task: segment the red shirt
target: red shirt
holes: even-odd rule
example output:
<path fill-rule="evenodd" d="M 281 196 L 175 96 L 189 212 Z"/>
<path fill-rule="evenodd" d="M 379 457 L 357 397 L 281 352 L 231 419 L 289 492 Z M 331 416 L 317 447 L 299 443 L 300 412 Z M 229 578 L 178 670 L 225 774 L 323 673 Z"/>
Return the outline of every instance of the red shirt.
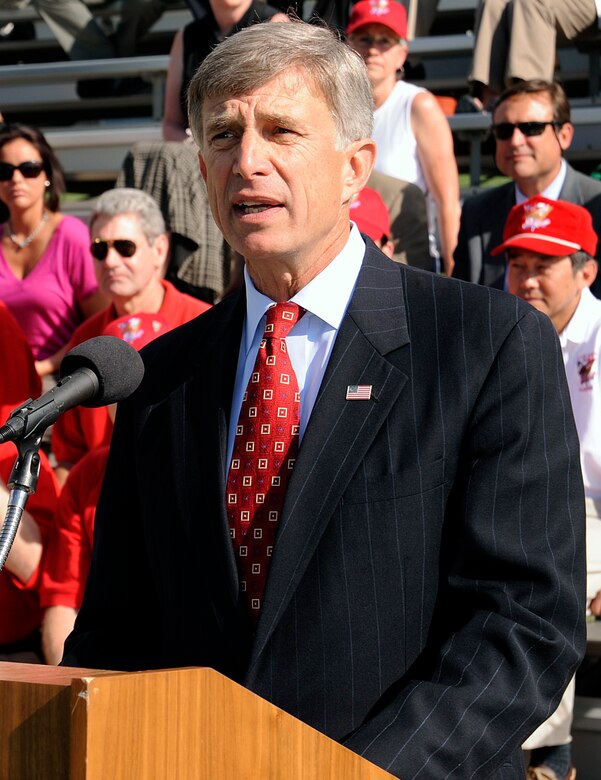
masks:
<path fill-rule="evenodd" d="M 89 451 L 109 443 L 112 432 L 112 424 L 106 407 L 92 408 L 77 407 L 59 417 L 52 431 L 52 450 L 58 462 L 75 463 Z M 165 289 L 165 296 L 159 312 L 173 328 L 185 323 L 207 310 L 210 305 L 178 291 L 171 283 L 163 279 L 161 283 Z M 87 320 L 78 327 L 69 343 L 68 350 L 91 338 L 101 335 L 108 324 L 119 316 L 112 305 Z"/>
<path fill-rule="evenodd" d="M 0 381 L 0 424 L 4 424 L 11 411 L 30 398 L 37 398 L 41 393 L 41 380 L 36 372 L 32 353 L 24 333 L 4 304 L 0 301 L 0 358 L 1 362 Z"/>
<path fill-rule="evenodd" d="M 60 605 L 80 609 L 91 561 L 95 515 L 110 447 L 104 446 L 87 453 L 72 469 L 60 495 L 56 522 L 50 533 L 42 572 L 40 590 L 40 602 L 43 607 Z"/>
<path fill-rule="evenodd" d="M 43 612 L 40 607 L 38 590 L 40 579 L 41 565 L 27 582 L 23 583 L 5 567 L 0 574 L 0 645 L 15 642 L 26 638 L 40 625 Z M 42 542 L 45 548 L 49 531 L 54 522 L 59 490 L 52 468 L 43 452 L 40 452 L 41 462 L 40 475 L 36 492 L 28 498 L 26 509 L 34 518 L 41 530 Z M 0 448 L 0 476 L 5 483 L 8 481 L 17 455 L 16 448 L 10 443 Z"/>

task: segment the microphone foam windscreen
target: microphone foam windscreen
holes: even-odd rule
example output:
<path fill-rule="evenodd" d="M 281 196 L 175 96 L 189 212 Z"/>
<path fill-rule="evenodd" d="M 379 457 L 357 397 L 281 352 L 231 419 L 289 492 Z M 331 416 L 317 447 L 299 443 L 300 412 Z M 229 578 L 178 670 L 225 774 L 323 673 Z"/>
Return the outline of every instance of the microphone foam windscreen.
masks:
<path fill-rule="evenodd" d="M 60 375 L 61 379 L 81 368 L 87 368 L 95 373 L 99 381 L 99 388 L 97 394 L 83 405 L 89 407 L 98 407 L 124 400 L 136 390 L 142 380 L 144 373 L 143 361 L 137 351 L 123 340 L 113 336 L 99 336 L 88 340 L 72 349 L 63 359 L 60 366 Z"/>

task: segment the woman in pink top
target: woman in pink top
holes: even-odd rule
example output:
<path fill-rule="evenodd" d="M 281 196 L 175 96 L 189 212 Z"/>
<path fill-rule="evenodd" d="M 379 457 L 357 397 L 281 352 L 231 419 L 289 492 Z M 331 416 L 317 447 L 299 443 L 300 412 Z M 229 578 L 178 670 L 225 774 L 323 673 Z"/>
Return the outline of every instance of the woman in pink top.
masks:
<path fill-rule="evenodd" d="M 0 200 L 8 207 L 9 219 L 0 229 L 0 299 L 7 305 L 27 336 L 40 376 L 56 371 L 64 352 L 64 348 L 76 327 L 85 319 L 107 304 L 98 289 L 89 248 L 88 229 L 81 220 L 59 213 L 59 199 L 65 187 L 63 172 L 55 154 L 40 131 L 32 127 L 9 123 L 0 133 Z"/>

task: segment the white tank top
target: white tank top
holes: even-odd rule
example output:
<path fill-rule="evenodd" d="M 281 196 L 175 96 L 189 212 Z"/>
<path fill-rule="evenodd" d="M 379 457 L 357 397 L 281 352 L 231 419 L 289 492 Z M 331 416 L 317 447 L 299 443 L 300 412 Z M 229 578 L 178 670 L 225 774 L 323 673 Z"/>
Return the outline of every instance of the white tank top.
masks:
<path fill-rule="evenodd" d="M 426 195 L 430 253 L 439 271 L 439 254 L 436 235 L 436 211 L 434 201 L 428 193 L 426 181 L 417 154 L 417 142 L 411 126 L 411 106 L 416 95 L 427 90 L 399 80 L 384 104 L 374 111 L 374 132 L 373 137 L 377 145 L 375 170 L 419 186 Z"/>
<path fill-rule="evenodd" d="M 414 97 L 425 89 L 399 80 L 383 105 L 374 110 L 374 139 L 377 145 L 375 169 L 385 174 L 416 184 L 426 193 L 427 188 L 422 169 L 417 156 L 416 141 L 411 125 L 411 109 Z"/>

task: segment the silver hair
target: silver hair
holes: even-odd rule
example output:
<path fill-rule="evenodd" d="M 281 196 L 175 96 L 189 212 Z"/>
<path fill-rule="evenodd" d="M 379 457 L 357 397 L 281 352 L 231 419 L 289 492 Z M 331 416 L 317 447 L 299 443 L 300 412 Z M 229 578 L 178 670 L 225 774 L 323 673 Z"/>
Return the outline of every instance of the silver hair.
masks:
<path fill-rule="evenodd" d="M 205 100 L 228 96 L 234 97 L 249 94 L 286 71 L 297 70 L 317 87 L 323 95 L 335 122 L 338 148 L 343 149 L 355 140 L 372 137 L 374 101 L 364 61 L 330 29 L 293 19 L 290 23 L 260 22 L 236 33 L 218 45 L 203 61 L 191 81 L 188 90 L 189 125 L 195 140 L 200 147 L 202 142 L 202 110 Z"/>
<path fill-rule="evenodd" d="M 153 244 L 157 237 L 166 232 L 165 221 L 157 203 L 149 194 L 141 190 L 133 188 L 115 188 L 102 193 L 95 202 L 90 215 L 90 228 L 98 217 L 102 216 L 111 218 L 124 214 L 136 214 L 141 230 L 150 244 Z"/>
<path fill-rule="evenodd" d="M 580 270 L 592 259 L 590 255 L 583 250 L 580 250 L 570 255 L 573 271 L 575 273 Z"/>

